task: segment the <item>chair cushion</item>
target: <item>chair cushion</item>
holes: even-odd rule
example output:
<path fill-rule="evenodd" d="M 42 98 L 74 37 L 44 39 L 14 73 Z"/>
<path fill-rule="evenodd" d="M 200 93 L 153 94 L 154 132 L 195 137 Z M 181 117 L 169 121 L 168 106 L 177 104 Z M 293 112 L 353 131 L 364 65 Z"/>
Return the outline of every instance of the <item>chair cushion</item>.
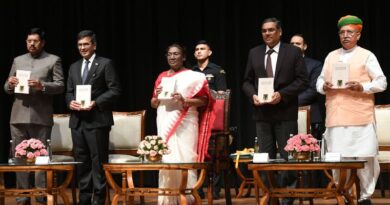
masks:
<path fill-rule="evenodd" d="M 113 119 L 114 117 L 114 124 L 111 129 L 110 133 L 109 142 L 109 150 L 126 150 L 131 149 L 136 150 L 141 140 L 142 126 L 141 127 L 142 121 L 142 115 L 134 115 L 118 114 L 114 114 Z"/>
<path fill-rule="evenodd" d="M 224 99 L 217 99 L 214 105 L 214 108 L 213 108 L 215 115 L 215 120 L 213 125 L 212 128 L 213 131 L 223 131 L 224 129 L 224 123 L 225 115 L 224 111 L 225 101 Z"/>
<path fill-rule="evenodd" d="M 69 119 L 70 115 L 68 114 L 57 114 L 59 115 L 54 115 L 53 119 L 54 123 L 51 134 L 51 146 L 52 152 L 63 151 L 72 151 L 73 146 L 71 134 L 71 130 L 69 127 Z"/>
<path fill-rule="evenodd" d="M 378 159 L 379 163 L 390 163 L 390 151 L 379 151 Z"/>
<path fill-rule="evenodd" d="M 135 156 L 122 154 L 110 154 L 109 157 L 109 163 L 118 163 L 135 162 L 140 161 L 140 158 Z"/>
<path fill-rule="evenodd" d="M 75 161 L 73 156 L 63 155 L 52 155 L 52 157 L 51 161 L 54 162 L 73 162 Z"/>

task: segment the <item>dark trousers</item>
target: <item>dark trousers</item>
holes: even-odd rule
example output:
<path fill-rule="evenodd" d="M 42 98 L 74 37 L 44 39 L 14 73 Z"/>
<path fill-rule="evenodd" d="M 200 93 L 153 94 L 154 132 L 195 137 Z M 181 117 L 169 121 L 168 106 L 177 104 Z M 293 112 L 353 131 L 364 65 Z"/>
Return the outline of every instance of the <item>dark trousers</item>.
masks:
<path fill-rule="evenodd" d="M 280 154 L 281 158 L 288 159 L 288 153 L 284 149 L 290 136 L 290 134 L 297 134 L 297 121 L 286 121 L 270 122 L 256 121 L 256 131 L 257 137 L 260 143 L 260 152 L 268 153 L 270 159 L 275 159 L 278 153 Z M 284 187 L 293 185 L 296 179 L 296 172 L 290 171 L 284 171 L 280 173 L 280 186 Z M 267 179 L 266 178 L 263 173 L 262 175 L 263 179 Z"/>
<path fill-rule="evenodd" d="M 297 134 L 297 121 L 286 121 L 270 122 L 256 121 L 256 132 L 258 139 L 260 143 L 260 152 L 267 153 L 271 159 L 275 159 L 278 152 L 282 158 L 288 160 L 288 153 L 284 149 L 290 136 L 290 134 Z"/>
<path fill-rule="evenodd" d="M 13 141 L 12 148 L 12 155 L 14 155 L 16 145 L 17 145 L 24 140 L 28 139 L 33 138 L 40 140 L 44 144 L 46 144 L 46 140 L 50 138 L 51 134 L 52 126 L 39 125 L 33 124 L 10 124 L 11 137 Z M 46 176 L 45 172 L 35 172 L 35 176 L 32 176 L 33 172 L 17 172 L 16 175 L 16 184 L 17 188 L 23 189 L 27 189 L 33 186 L 44 188 L 46 185 Z M 18 197 L 15 199 L 19 202 L 20 201 L 26 201 L 30 199 L 27 197 Z M 39 202 L 45 202 L 45 199 L 42 197 L 38 197 L 37 200 Z M 34 180 L 31 179 L 34 178 Z"/>
<path fill-rule="evenodd" d="M 107 163 L 108 161 L 109 134 L 111 127 L 103 127 L 91 129 L 84 128 L 83 123 L 81 123 L 79 127 L 71 130 L 72 134 L 73 146 L 75 158 L 76 162 L 82 162 L 82 164 L 77 165 L 77 175 L 79 182 L 79 187 L 80 191 L 79 198 L 79 204 L 82 205 L 97 204 L 101 205 L 105 204 L 106 192 L 106 180 L 103 168 L 103 163 Z"/>
<path fill-rule="evenodd" d="M 323 187 L 327 186 L 329 180 L 328 180 L 323 171 L 311 171 L 311 177 L 312 175 L 311 182 L 311 187 L 317 188 L 318 187 Z M 322 140 L 323 134 L 325 131 L 325 124 L 322 122 L 318 122 L 320 123 L 311 123 L 311 134 L 318 140 Z"/>

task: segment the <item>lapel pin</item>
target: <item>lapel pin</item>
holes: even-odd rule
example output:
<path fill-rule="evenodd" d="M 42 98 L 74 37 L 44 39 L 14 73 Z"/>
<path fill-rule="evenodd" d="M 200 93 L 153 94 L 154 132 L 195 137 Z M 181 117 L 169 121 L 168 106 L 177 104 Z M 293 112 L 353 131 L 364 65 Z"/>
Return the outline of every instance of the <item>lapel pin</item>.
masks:
<path fill-rule="evenodd" d="M 94 64 L 97 66 L 100 64 L 96 63 Z"/>

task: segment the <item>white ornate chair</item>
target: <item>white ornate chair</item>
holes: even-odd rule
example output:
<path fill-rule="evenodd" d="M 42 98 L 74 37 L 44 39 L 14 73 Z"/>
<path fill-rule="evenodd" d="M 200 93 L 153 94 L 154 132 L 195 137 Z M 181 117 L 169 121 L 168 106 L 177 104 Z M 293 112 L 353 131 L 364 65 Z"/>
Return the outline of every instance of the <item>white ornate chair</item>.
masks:
<path fill-rule="evenodd" d="M 123 163 L 135 161 L 140 161 L 137 152 L 138 146 L 141 141 L 144 140 L 145 134 L 145 120 L 146 110 L 139 110 L 141 111 L 129 112 L 113 112 L 114 121 L 114 125 L 111 129 L 109 143 L 109 163 Z M 122 173 L 122 186 L 126 186 L 126 173 Z M 142 188 L 143 185 L 143 174 L 144 173 L 140 172 L 139 179 L 139 183 Z M 106 202 L 110 203 L 109 190 L 107 193 L 107 198 Z M 141 197 L 141 203 L 145 202 L 144 201 L 144 197 Z M 126 196 L 124 202 L 124 204 L 126 200 Z"/>
<path fill-rule="evenodd" d="M 379 105 L 375 107 L 375 114 L 377 134 L 378 141 L 379 147 L 379 153 L 378 158 L 380 165 L 381 170 L 381 174 L 379 179 L 380 183 L 381 193 L 382 197 L 385 197 L 385 184 L 390 184 L 390 176 L 388 176 L 389 178 L 387 183 L 385 183 L 385 181 L 383 173 L 387 173 L 386 172 L 390 175 L 390 123 L 390 104 L 388 105 Z"/>
<path fill-rule="evenodd" d="M 54 114 L 53 117 L 54 124 L 52 128 L 51 137 L 51 150 L 53 154 L 51 161 L 56 162 L 74 162 L 73 151 L 73 146 L 71 134 L 71 131 L 69 127 L 69 122 L 70 114 Z M 72 195 L 73 204 L 77 204 L 76 191 L 75 174 L 74 172 L 73 178 L 71 183 Z"/>
<path fill-rule="evenodd" d="M 109 147 L 110 152 L 109 157 L 109 163 L 123 163 L 131 161 L 138 161 L 137 150 L 139 143 L 144 140 L 145 132 L 145 118 L 146 110 L 140 110 L 142 111 L 128 112 L 113 112 L 114 120 L 114 125 L 111 130 L 110 134 Z"/>

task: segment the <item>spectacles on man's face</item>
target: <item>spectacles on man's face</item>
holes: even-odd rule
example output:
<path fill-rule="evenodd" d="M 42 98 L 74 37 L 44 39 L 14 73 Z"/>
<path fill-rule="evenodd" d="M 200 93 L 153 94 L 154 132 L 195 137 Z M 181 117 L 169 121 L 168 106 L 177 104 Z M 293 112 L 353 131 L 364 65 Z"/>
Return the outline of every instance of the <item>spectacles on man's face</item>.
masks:
<path fill-rule="evenodd" d="M 356 33 L 358 33 L 358 31 L 354 30 L 341 30 L 337 33 L 341 36 L 346 36 L 350 37 L 354 35 Z"/>
<path fill-rule="evenodd" d="M 79 43 L 77 44 L 78 48 L 83 48 L 81 47 L 87 48 L 91 46 L 93 44 L 89 42 L 87 43 Z"/>
<path fill-rule="evenodd" d="M 261 32 L 264 34 L 268 32 L 269 33 L 273 33 L 278 29 L 274 28 L 269 28 L 267 29 L 261 29 Z"/>

